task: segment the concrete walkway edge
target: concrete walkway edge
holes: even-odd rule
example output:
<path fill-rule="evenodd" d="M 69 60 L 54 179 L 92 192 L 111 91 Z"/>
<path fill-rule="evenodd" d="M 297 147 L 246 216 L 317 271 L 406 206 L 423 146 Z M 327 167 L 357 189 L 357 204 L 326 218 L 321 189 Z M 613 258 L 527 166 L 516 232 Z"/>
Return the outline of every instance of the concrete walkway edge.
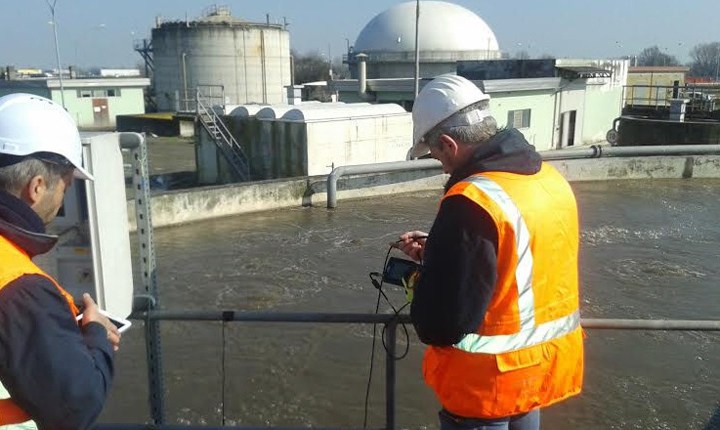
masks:
<path fill-rule="evenodd" d="M 276 180 L 179 190 L 153 195 L 151 202 L 153 227 L 162 227 L 246 213 L 272 210 L 290 207 L 317 206 L 326 205 L 326 176 Z M 570 181 L 635 180 L 646 179 L 709 178 L 720 178 L 720 155 L 703 155 L 699 156 L 672 156 L 583 159 L 548 161 L 554 166 Z M 338 183 L 338 208 L 332 210 L 343 210 L 343 200 L 422 191 L 437 191 L 440 199 L 443 184 L 448 178 L 439 169 L 435 171 L 426 171 L 421 175 L 416 172 L 404 172 L 358 176 L 345 178 Z M 128 213 L 131 230 L 135 230 L 135 203 L 131 198 L 128 202 Z"/>

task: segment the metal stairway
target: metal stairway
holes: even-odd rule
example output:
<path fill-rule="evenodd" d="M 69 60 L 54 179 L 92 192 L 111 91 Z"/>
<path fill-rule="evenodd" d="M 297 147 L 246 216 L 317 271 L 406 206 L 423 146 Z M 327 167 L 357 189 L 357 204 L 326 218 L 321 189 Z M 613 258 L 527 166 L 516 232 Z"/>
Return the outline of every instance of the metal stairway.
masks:
<path fill-rule="evenodd" d="M 243 149 L 227 128 L 214 107 L 208 106 L 208 102 L 204 101 L 200 91 L 197 91 L 196 102 L 196 113 L 198 119 L 213 140 L 224 156 L 228 163 L 232 168 L 233 179 L 237 181 L 246 181 L 250 179 L 249 161 Z"/>

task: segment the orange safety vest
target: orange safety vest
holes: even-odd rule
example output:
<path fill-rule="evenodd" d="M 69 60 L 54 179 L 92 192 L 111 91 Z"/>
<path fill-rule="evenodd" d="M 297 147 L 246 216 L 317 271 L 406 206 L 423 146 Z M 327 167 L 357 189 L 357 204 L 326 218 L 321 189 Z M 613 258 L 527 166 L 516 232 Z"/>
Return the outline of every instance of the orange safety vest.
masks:
<path fill-rule="evenodd" d="M 55 285 L 66 300 L 73 317 L 79 313 L 72 296 L 66 291 L 51 277 L 34 264 L 29 256 L 24 250 L 2 236 L 0 236 L 0 290 L 13 281 L 25 275 L 43 275 Z M 5 425 L 21 423 L 29 420 L 32 418 L 11 399 L 0 399 L 0 425 Z M 2 303 L 0 300 L 0 307 Z"/>
<path fill-rule="evenodd" d="M 468 334 L 455 345 L 447 347 L 430 346 L 426 351 L 422 370 L 426 383 L 433 388 L 442 406 L 455 415 L 471 418 L 498 418 L 516 415 L 549 405 L 580 393 L 583 379 L 583 338 L 579 314 L 578 259 L 579 233 L 576 201 L 568 182 L 551 166 L 543 162 L 540 172 L 531 176 L 499 172 L 487 172 L 472 176 L 452 186 L 444 198 L 461 194 L 482 207 L 495 222 L 498 234 L 497 265 L 498 279 L 484 319 L 477 332 Z"/>

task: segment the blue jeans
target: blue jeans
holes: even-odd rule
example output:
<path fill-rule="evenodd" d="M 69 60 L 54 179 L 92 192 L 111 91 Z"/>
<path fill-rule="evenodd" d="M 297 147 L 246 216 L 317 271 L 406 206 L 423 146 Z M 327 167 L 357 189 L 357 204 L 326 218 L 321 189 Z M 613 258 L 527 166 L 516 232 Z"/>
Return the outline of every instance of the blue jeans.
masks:
<path fill-rule="evenodd" d="M 491 419 L 462 418 L 453 415 L 443 409 L 439 412 L 440 422 L 440 430 L 540 430 L 540 410 L 536 409 L 525 414 L 502 418 Z"/>

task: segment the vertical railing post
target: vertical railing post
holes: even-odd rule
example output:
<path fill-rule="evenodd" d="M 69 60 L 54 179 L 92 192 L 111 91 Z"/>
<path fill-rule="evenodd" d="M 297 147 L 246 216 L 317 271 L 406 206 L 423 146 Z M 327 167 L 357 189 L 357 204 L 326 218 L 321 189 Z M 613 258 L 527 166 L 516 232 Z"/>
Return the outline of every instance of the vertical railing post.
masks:
<path fill-rule="evenodd" d="M 146 312 L 153 311 L 159 302 L 159 295 L 156 270 L 150 194 L 148 155 L 144 137 L 139 146 L 132 151 L 134 163 L 133 186 L 134 184 L 137 233 L 140 248 L 140 260 L 141 278 L 146 294 L 152 299 L 148 301 Z M 145 323 L 145 330 L 149 391 L 149 399 L 152 419 L 155 425 L 164 424 L 164 390 L 160 332 L 159 321 L 147 319 Z"/>
<path fill-rule="evenodd" d="M 395 430 L 396 425 L 395 420 L 395 408 L 396 376 L 396 342 L 397 320 L 392 318 L 385 326 L 386 362 L 386 421 L 385 430 Z"/>

